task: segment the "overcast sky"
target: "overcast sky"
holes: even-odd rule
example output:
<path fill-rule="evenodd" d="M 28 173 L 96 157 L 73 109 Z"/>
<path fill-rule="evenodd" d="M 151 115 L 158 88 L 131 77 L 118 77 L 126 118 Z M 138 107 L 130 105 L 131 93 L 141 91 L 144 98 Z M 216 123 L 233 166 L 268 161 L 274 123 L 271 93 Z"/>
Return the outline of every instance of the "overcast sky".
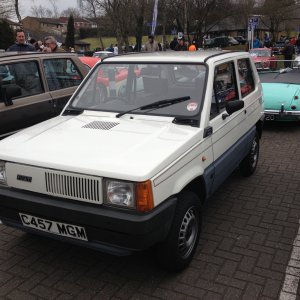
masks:
<path fill-rule="evenodd" d="M 31 7 L 35 5 L 37 6 L 41 5 L 46 7 L 52 9 L 52 8 L 51 4 L 47 1 L 43 0 L 19 0 L 20 6 L 20 13 L 22 17 L 23 18 L 29 15 L 30 15 Z M 70 7 L 77 7 L 77 1 L 75 0 L 56 0 L 56 4 L 58 8 L 59 11 L 62 11 Z"/>

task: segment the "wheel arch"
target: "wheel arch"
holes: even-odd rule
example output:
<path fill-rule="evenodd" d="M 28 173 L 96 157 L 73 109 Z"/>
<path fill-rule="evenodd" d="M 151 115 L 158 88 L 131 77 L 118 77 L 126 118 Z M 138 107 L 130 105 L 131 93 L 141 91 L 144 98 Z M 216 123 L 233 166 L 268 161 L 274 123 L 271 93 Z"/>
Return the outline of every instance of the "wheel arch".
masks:
<path fill-rule="evenodd" d="M 183 191 L 190 191 L 196 194 L 199 198 L 201 202 L 201 204 L 203 204 L 207 197 L 207 191 L 206 184 L 205 180 L 203 176 L 199 176 L 195 178 L 185 186 L 182 190 Z"/>
<path fill-rule="evenodd" d="M 259 138 L 263 137 L 262 136 L 263 126 L 263 121 L 261 118 L 256 124 L 256 128 Z"/>

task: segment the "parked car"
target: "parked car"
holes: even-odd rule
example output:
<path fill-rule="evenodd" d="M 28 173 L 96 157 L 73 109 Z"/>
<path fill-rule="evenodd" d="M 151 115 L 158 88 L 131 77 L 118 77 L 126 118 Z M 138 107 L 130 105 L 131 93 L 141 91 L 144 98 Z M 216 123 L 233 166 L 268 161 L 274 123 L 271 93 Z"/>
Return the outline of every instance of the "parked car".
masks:
<path fill-rule="evenodd" d="M 260 78 L 262 83 L 263 90 L 264 110 L 267 121 L 295 121 L 300 120 L 300 68 L 286 68 L 276 71 L 278 72 L 265 72 L 260 74 Z"/>
<path fill-rule="evenodd" d="M 210 38 L 205 38 L 207 39 L 203 39 L 203 48 L 210 48 L 214 46 L 214 39 Z"/>
<path fill-rule="evenodd" d="M 271 49 L 267 48 L 254 48 L 249 51 L 250 55 L 254 62 L 257 69 L 260 70 L 268 70 L 270 69 L 275 70 L 277 67 L 277 62 L 276 58 L 273 54 Z"/>
<path fill-rule="evenodd" d="M 293 65 L 294 68 L 299 68 L 300 66 L 300 55 L 299 55 L 297 56 L 296 57 L 294 60 Z"/>
<path fill-rule="evenodd" d="M 220 47 L 218 48 L 228 47 L 230 45 L 229 38 L 226 36 L 223 36 L 219 37 L 215 37 L 213 40 L 213 47 Z"/>
<path fill-rule="evenodd" d="M 285 46 L 285 42 L 283 41 L 277 41 L 277 43 L 276 41 L 272 47 L 272 50 L 275 55 L 280 55 L 281 53 L 281 52 Z"/>
<path fill-rule="evenodd" d="M 247 40 L 242 36 L 236 36 L 233 38 L 239 42 L 239 44 L 244 45 L 246 44 Z"/>
<path fill-rule="evenodd" d="M 66 53 L 26 53 L 20 54 L 11 52 L 7 52 L 0 56 L 0 139 L 5 137 L 19 130 L 58 115 L 77 87 L 86 75 L 87 71 L 83 64 L 81 63 L 76 54 Z"/>
<path fill-rule="evenodd" d="M 79 57 L 79 58 L 82 63 L 87 67 L 88 71 L 94 67 L 94 65 L 100 61 L 102 60 L 98 57 L 82 56 Z"/>
<path fill-rule="evenodd" d="M 102 59 L 109 56 L 114 56 L 114 53 L 109 51 L 96 51 L 95 53 L 94 51 L 93 57 L 98 57 Z"/>
<path fill-rule="evenodd" d="M 228 37 L 229 41 L 229 45 L 232 46 L 239 45 L 239 43 L 236 39 L 232 37 Z"/>
<path fill-rule="evenodd" d="M 6 225 L 119 255 L 123 255 L 152 247 L 158 262 L 168 269 L 177 271 L 187 267 L 192 259 L 198 244 L 201 227 L 201 206 L 238 166 L 245 177 L 255 173 L 259 155 L 259 140 L 262 133 L 263 117 L 261 87 L 256 69 L 247 52 L 211 51 L 190 53 L 162 52 L 109 57 L 94 67 L 59 116 L 18 133 L 0 142 L 0 219 Z M 107 85 L 98 85 L 102 76 L 102 81 L 108 81 Z M 100 93 L 102 88 L 106 89 L 107 93 Z"/>

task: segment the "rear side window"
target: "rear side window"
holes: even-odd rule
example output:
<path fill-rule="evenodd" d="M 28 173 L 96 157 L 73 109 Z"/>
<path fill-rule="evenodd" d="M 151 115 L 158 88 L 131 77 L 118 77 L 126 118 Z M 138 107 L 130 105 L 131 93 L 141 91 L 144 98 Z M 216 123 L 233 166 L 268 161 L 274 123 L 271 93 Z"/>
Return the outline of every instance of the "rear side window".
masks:
<path fill-rule="evenodd" d="M 6 64 L 0 65 L 0 87 L 1 85 L 0 101 L 3 102 L 4 93 L 4 89 L 9 90 L 13 89 L 18 91 L 15 98 L 21 98 L 38 94 L 43 93 L 44 91 L 37 62 L 33 61 L 29 62 L 22 62 Z"/>
<path fill-rule="evenodd" d="M 44 60 L 44 65 L 46 78 L 48 83 L 49 90 L 52 91 L 66 88 L 76 86 L 80 84 L 83 78 L 76 66 L 71 59 L 60 58 L 58 59 L 50 59 Z"/>
<path fill-rule="evenodd" d="M 250 62 L 249 59 L 242 59 L 238 60 L 238 76 L 241 93 L 242 98 L 243 98 L 252 92 L 255 88 L 254 82 L 253 75 Z"/>

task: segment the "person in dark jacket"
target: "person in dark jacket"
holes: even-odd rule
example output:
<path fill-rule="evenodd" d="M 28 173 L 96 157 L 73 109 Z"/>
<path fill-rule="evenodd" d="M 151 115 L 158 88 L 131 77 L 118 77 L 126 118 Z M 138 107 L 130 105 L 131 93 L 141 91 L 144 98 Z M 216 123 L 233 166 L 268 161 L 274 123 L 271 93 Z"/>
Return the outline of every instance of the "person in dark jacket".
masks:
<path fill-rule="evenodd" d="M 177 51 L 187 51 L 188 49 L 186 44 L 185 43 L 184 39 L 180 38 L 182 39 L 178 39 L 178 43 L 175 48 L 174 50 Z"/>
<path fill-rule="evenodd" d="M 21 52 L 28 51 L 36 51 L 35 47 L 33 45 L 29 44 L 27 44 L 25 38 L 25 34 L 24 30 L 20 29 L 19 29 L 17 30 L 16 31 L 16 40 L 15 44 L 11 45 L 7 50 L 8 51 L 23 51 Z"/>
<path fill-rule="evenodd" d="M 286 40 L 285 42 L 285 46 L 282 51 L 282 53 L 284 56 L 284 64 L 285 68 L 290 67 L 291 67 L 292 60 L 293 58 L 293 54 L 295 53 L 295 49 L 293 44 L 291 44 L 289 40 Z"/>

